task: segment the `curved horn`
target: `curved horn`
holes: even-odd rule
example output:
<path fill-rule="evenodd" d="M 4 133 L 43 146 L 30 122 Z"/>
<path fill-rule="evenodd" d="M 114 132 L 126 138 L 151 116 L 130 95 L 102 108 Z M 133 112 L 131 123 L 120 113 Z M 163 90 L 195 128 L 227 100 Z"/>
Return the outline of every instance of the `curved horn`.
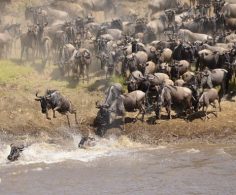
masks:
<path fill-rule="evenodd" d="M 41 98 L 41 96 L 38 96 L 39 91 L 36 92 L 36 97 Z"/>
<path fill-rule="evenodd" d="M 39 91 L 37 91 L 36 94 L 37 99 L 36 97 L 35 100 L 36 101 L 40 101 L 42 98 L 42 96 L 38 96 Z"/>

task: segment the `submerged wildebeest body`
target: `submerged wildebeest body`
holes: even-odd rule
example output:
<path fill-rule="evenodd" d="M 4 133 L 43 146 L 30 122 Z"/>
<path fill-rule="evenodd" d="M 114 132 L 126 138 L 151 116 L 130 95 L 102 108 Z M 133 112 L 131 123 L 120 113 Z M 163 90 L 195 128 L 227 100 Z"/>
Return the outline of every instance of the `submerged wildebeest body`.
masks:
<path fill-rule="evenodd" d="M 78 145 L 79 149 L 80 148 L 86 149 L 86 147 L 90 147 L 95 146 L 95 138 L 87 136 L 84 137 L 83 136 Z"/>
<path fill-rule="evenodd" d="M 20 155 L 24 148 L 24 145 L 16 145 L 12 144 L 10 145 L 11 149 L 10 153 L 7 158 L 9 161 L 14 161 L 19 160 L 17 159 L 21 156 Z"/>
<path fill-rule="evenodd" d="M 70 100 L 66 99 L 65 97 L 61 95 L 59 91 L 55 90 L 47 90 L 46 94 L 43 96 L 38 96 L 38 93 L 36 93 L 36 101 L 40 101 L 41 105 L 42 113 L 45 114 L 46 114 L 46 118 L 50 120 L 51 119 L 48 115 L 48 112 L 51 108 L 53 111 L 53 118 L 57 118 L 56 117 L 55 113 L 56 111 L 63 115 L 66 115 L 67 117 L 69 127 L 71 126 L 69 118 L 68 113 L 74 114 L 75 116 L 75 120 L 77 125 L 78 124 L 77 117 L 76 109 L 75 109 Z"/>

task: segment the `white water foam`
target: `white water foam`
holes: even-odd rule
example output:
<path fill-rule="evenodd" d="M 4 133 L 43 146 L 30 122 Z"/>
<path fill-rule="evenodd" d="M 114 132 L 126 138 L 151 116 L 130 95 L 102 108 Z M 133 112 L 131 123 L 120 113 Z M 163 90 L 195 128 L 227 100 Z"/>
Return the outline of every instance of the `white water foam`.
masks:
<path fill-rule="evenodd" d="M 187 153 L 194 153 L 192 154 L 196 153 L 199 153 L 200 151 L 200 150 L 192 148 L 190 149 L 189 150 L 188 148 Z"/>
<path fill-rule="evenodd" d="M 44 163 L 48 164 L 62 162 L 68 160 L 77 160 L 83 162 L 88 162 L 96 159 L 102 157 L 112 156 L 119 155 L 125 155 L 133 151 L 145 148 L 147 146 L 141 144 L 130 141 L 127 137 L 123 136 L 118 138 L 114 137 L 111 137 L 108 139 L 96 137 L 96 146 L 86 149 L 82 149 L 78 148 L 78 144 L 81 138 L 81 135 L 73 135 L 73 141 L 68 146 L 64 146 L 69 144 L 62 145 L 64 144 L 51 144 L 43 142 L 38 143 L 34 143 L 27 147 L 25 149 L 18 160 L 13 163 L 9 162 L 6 158 L 9 153 L 10 149 L 10 145 L 2 145 L 0 151 L 0 164 L 5 165 L 23 165 L 39 163 Z"/>

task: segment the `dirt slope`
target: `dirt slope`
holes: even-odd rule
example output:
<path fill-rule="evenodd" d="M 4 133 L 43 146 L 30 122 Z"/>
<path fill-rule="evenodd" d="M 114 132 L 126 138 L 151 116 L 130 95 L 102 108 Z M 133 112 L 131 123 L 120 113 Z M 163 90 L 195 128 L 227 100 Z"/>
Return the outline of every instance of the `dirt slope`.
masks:
<path fill-rule="evenodd" d="M 84 132 L 84 133 L 95 130 L 92 125 L 97 112 L 95 106 L 95 102 L 104 98 L 103 92 L 108 84 L 103 78 L 92 76 L 92 80 L 89 84 L 83 83 L 76 83 L 71 80 L 64 80 L 59 78 L 59 73 L 56 66 L 48 65 L 44 70 L 40 67 L 40 63 L 32 65 L 8 61 L 0 61 L 0 131 L 6 133 L 16 135 L 23 135 L 28 134 L 33 136 L 37 136 L 41 134 L 46 134 L 52 137 L 57 137 L 64 136 L 66 131 Z M 161 142 L 168 142 L 190 140 L 194 139 L 200 141 L 206 140 L 211 142 L 223 140 L 224 141 L 230 141 L 234 140 L 236 129 L 235 112 L 236 114 L 236 104 L 234 100 L 222 102 L 222 112 L 218 114 L 218 118 L 211 114 L 211 119 L 205 122 L 198 117 L 189 122 L 182 119 L 164 120 L 157 121 L 157 124 L 151 123 L 154 113 L 145 117 L 146 123 L 137 122 L 132 124 L 131 119 L 134 113 L 128 114 L 126 121 L 126 132 L 121 132 L 119 126 L 115 128 L 108 130 L 108 133 L 124 134 L 135 140 L 147 143 L 152 143 L 157 144 Z M 59 90 L 73 102 L 77 109 L 80 125 L 76 127 L 73 116 L 70 117 L 73 127 L 68 129 L 66 117 L 58 114 L 56 119 L 46 120 L 44 115 L 41 112 L 39 103 L 34 100 L 36 91 L 39 90 L 42 95 L 45 90 L 50 88 Z M 163 117 L 167 113 L 163 111 Z"/>

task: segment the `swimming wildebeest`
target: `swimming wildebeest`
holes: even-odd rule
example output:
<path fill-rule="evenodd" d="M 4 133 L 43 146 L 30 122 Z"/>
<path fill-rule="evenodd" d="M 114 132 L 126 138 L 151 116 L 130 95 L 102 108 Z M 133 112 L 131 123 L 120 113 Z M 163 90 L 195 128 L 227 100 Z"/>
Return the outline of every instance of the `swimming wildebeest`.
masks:
<path fill-rule="evenodd" d="M 45 95 L 43 96 L 38 96 L 38 91 L 36 94 L 36 101 L 40 101 L 41 105 L 42 113 L 46 114 L 46 118 L 50 120 L 51 119 L 48 115 L 48 112 L 51 108 L 53 111 L 53 118 L 56 118 L 55 112 L 58 111 L 60 114 L 65 115 L 66 115 L 68 122 L 69 127 L 71 126 L 69 118 L 68 113 L 74 114 L 75 116 L 75 120 L 76 124 L 78 124 L 77 117 L 76 109 L 75 109 L 70 100 L 69 100 L 60 94 L 60 92 L 56 90 L 47 90 Z"/>
<path fill-rule="evenodd" d="M 78 145 L 79 148 L 87 149 L 85 148 L 87 147 L 95 146 L 95 138 L 87 136 L 83 137 L 82 137 Z"/>
<path fill-rule="evenodd" d="M 20 158 L 20 153 L 23 151 L 24 147 L 23 145 L 19 145 L 19 146 L 12 144 L 10 145 L 11 149 L 10 153 L 7 158 L 9 161 L 14 161 L 18 160 L 19 156 Z"/>

